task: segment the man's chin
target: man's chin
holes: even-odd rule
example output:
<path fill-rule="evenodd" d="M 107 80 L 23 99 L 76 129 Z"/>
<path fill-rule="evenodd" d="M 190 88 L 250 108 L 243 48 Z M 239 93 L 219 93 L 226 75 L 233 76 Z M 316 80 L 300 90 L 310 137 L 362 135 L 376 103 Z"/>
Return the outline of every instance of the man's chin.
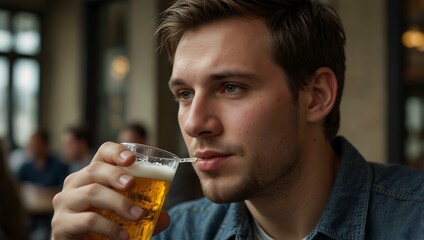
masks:
<path fill-rule="evenodd" d="M 245 191 L 236 190 L 233 190 L 238 188 L 229 188 L 225 189 L 219 188 L 207 188 L 202 185 L 204 195 L 210 200 L 215 203 L 221 204 L 225 203 L 240 202 L 245 200 L 248 199 L 251 194 Z"/>

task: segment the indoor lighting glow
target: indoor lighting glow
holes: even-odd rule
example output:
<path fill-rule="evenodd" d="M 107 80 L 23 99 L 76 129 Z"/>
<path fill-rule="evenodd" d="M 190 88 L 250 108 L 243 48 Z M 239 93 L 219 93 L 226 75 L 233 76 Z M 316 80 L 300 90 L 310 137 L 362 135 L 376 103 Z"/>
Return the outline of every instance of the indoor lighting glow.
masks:
<path fill-rule="evenodd" d="M 116 80 L 120 81 L 124 80 L 128 73 L 130 68 L 128 58 L 122 55 L 118 55 L 120 56 L 115 57 L 112 62 L 111 74 L 114 80 Z"/>
<path fill-rule="evenodd" d="M 422 32 L 418 29 L 411 29 L 403 33 L 402 38 L 402 42 L 405 47 L 410 48 L 416 48 L 419 50 L 423 51 L 424 49 L 424 33 Z"/>

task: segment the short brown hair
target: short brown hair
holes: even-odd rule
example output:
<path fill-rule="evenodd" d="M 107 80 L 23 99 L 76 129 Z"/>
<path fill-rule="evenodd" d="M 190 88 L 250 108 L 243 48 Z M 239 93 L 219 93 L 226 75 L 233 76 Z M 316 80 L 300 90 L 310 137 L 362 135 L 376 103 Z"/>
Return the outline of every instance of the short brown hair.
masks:
<path fill-rule="evenodd" d="M 90 149 L 94 147 L 94 140 L 91 128 L 90 127 L 90 126 L 83 124 L 78 124 L 80 125 L 75 125 L 71 126 L 66 129 L 66 133 L 70 134 L 74 138 L 78 141 L 80 142 L 84 142 L 87 146 Z"/>
<path fill-rule="evenodd" d="M 316 0 L 178 0 L 163 13 L 156 33 L 159 37 L 161 49 L 166 51 L 172 63 L 178 43 L 182 36 L 187 30 L 222 19 L 233 17 L 258 17 L 264 20 L 271 37 L 274 61 L 286 71 L 289 79 L 289 87 L 297 104 L 299 91 L 303 89 L 319 67 L 329 67 L 335 73 L 338 83 L 338 90 L 335 104 L 331 112 L 326 116 L 324 124 L 324 134 L 329 141 L 336 136 L 340 123 L 340 102 L 344 84 L 345 64 L 345 54 L 344 50 L 345 40 L 345 33 L 338 15 L 331 7 Z"/>

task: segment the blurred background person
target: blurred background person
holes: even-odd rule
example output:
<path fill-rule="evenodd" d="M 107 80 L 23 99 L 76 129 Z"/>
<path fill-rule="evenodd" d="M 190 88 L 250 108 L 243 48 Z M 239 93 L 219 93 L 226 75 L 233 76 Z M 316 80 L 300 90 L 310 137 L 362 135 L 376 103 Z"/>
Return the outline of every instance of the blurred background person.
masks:
<path fill-rule="evenodd" d="M 147 141 L 148 137 L 146 129 L 143 124 L 134 122 L 128 124 L 119 132 L 118 137 L 118 142 L 125 142 L 134 143 L 147 144 Z"/>
<path fill-rule="evenodd" d="M 68 128 L 65 133 L 63 141 L 63 154 L 65 161 L 69 164 L 70 172 L 78 171 L 89 164 L 93 156 L 93 148 L 94 146 L 92 133 L 89 127 L 85 125 L 76 125 Z"/>
<path fill-rule="evenodd" d="M 0 240 L 29 240 L 28 223 L 26 217 L 25 212 L 20 199 L 16 183 L 13 178 L 10 174 L 7 168 L 6 159 L 5 146 L 4 141 L 0 139 L 0 204 Z"/>
<path fill-rule="evenodd" d="M 61 190 L 63 182 L 69 172 L 68 166 L 61 161 L 57 156 L 50 151 L 49 139 L 48 132 L 41 130 L 36 130 L 30 137 L 26 149 L 28 156 L 28 160 L 22 165 L 17 174 L 16 177 L 20 185 L 20 191 L 24 205 L 30 217 L 31 238 L 34 240 L 43 239 L 48 239 L 50 232 L 50 223 L 53 211 L 51 202 L 54 195 Z"/>

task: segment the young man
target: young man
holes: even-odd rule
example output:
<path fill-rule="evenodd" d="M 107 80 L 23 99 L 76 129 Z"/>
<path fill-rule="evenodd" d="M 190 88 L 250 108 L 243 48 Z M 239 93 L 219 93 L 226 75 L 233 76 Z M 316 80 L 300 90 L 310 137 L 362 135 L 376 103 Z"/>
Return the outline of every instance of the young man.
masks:
<path fill-rule="evenodd" d="M 70 168 L 70 172 L 75 172 L 80 170 L 85 167 L 90 163 L 93 156 L 93 139 L 92 132 L 90 128 L 84 125 L 74 125 L 67 128 L 63 138 L 63 154 L 65 159 L 69 164 Z"/>
<path fill-rule="evenodd" d="M 40 130 L 36 130 L 30 137 L 26 146 L 28 158 L 16 174 L 16 179 L 19 184 L 19 188 L 25 211 L 28 213 L 31 235 L 31 239 L 45 239 L 49 236 L 51 229 L 52 212 L 51 203 L 53 196 L 61 190 L 64 180 L 69 173 L 69 169 L 67 165 L 63 163 L 61 159 L 51 152 L 49 135 L 46 131 Z"/>
<path fill-rule="evenodd" d="M 344 50 L 345 36 L 338 15 L 327 6 L 316 1 L 298 0 L 244 0 L 180 0 L 164 12 L 158 31 L 163 47 L 168 53 L 173 64 L 173 70 L 169 85 L 179 104 L 178 121 L 190 154 L 201 159 L 193 165 L 200 179 L 206 198 L 178 206 L 170 211 L 171 225 L 157 237 L 162 239 L 424 239 L 424 173 L 403 167 L 386 166 L 367 163 L 346 139 L 336 136 L 339 125 L 339 107 L 344 80 L 345 62 Z M 67 179 L 63 192 L 57 195 L 54 202 L 56 214 L 53 224 L 53 238 L 58 239 L 78 238 L 91 231 L 113 238 L 124 238 L 128 236 L 115 224 L 90 211 L 91 206 L 112 209 L 128 219 L 137 221 L 143 212 L 109 188 L 128 189 L 133 179 L 112 165 L 129 165 L 135 157 L 120 146 L 109 142 L 101 147 L 90 166 Z M 168 221 L 164 214 L 156 230 L 163 230 Z"/>
<path fill-rule="evenodd" d="M 148 139 L 147 134 L 147 132 L 145 128 L 142 124 L 133 122 L 135 123 L 126 124 L 121 130 L 118 135 L 118 142 L 129 142 L 142 144 L 146 144 Z"/>

